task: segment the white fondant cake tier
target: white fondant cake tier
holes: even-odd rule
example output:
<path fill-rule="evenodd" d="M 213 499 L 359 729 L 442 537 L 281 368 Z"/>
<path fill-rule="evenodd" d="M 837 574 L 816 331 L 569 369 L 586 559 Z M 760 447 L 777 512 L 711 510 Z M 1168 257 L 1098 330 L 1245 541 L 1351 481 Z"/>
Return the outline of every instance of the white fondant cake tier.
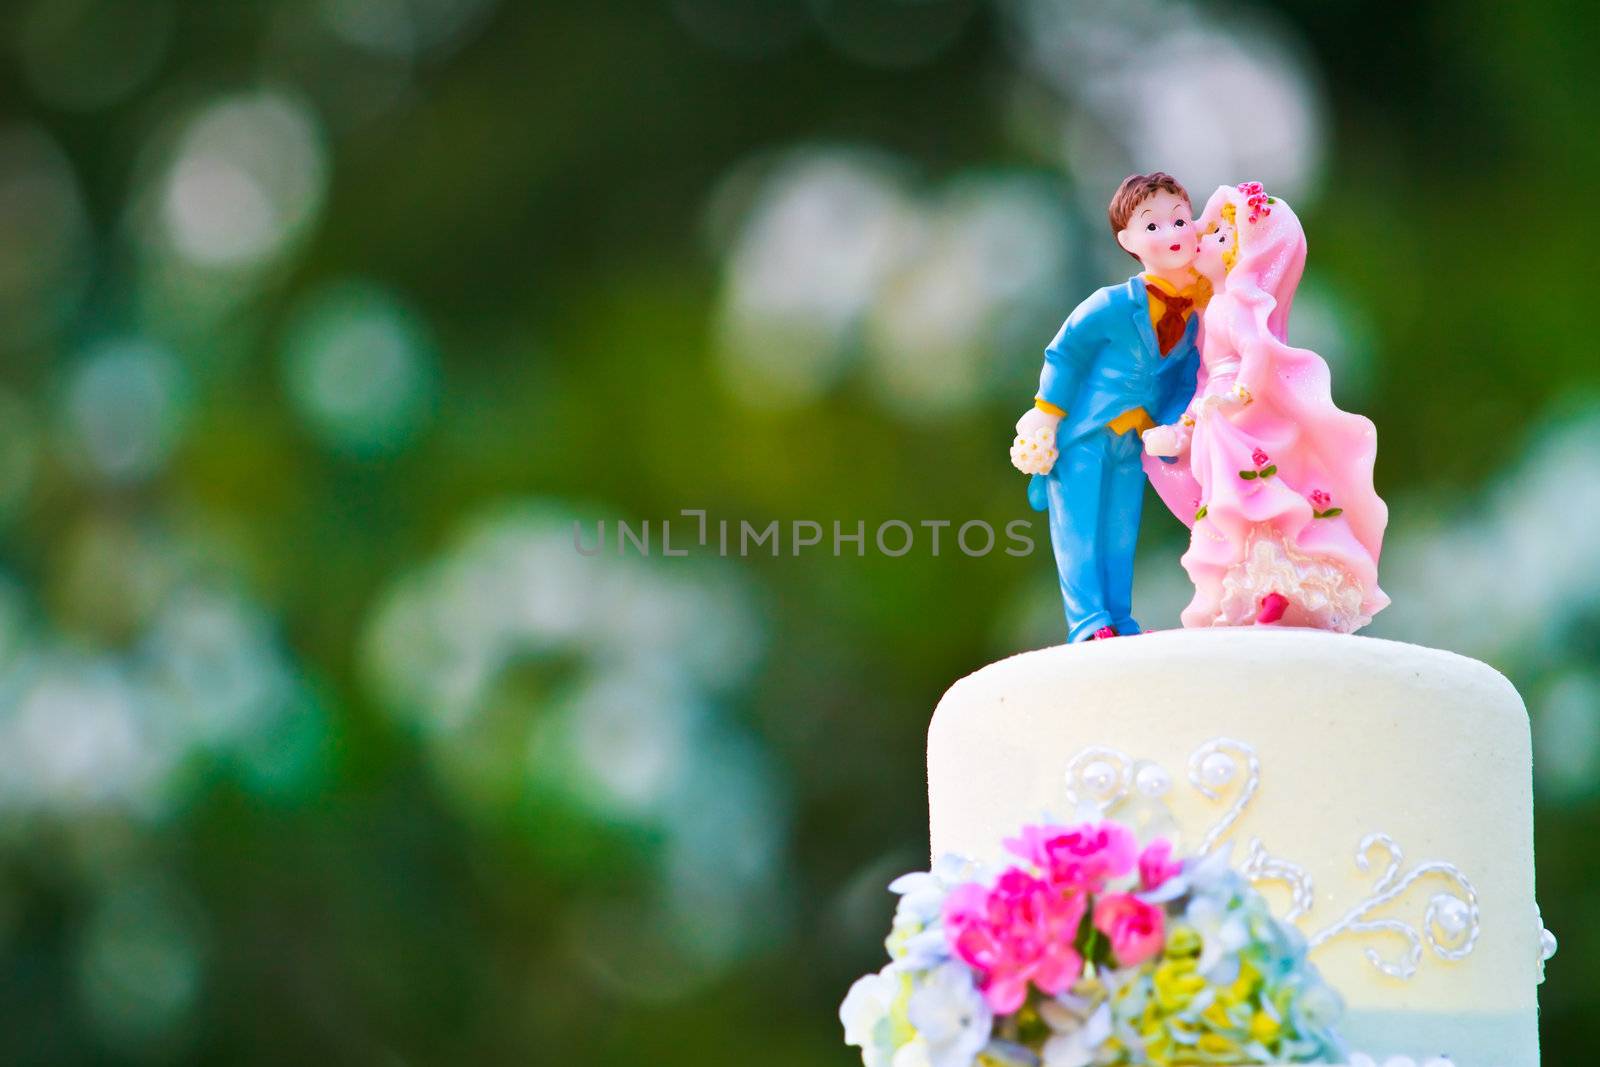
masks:
<path fill-rule="evenodd" d="M 1069 816 L 1080 803 L 1096 802 L 1128 821 L 1171 819 L 1183 853 L 1230 846 L 1235 865 L 1260 877 L 1260 888 L 1313 942 L 1311 958 L 1347 1001 L 1344 1034 L 1355 1049 L 1423 1058 L 1448 1053 L 1458 1067 L 1537 1067 L 1536 988 L 1541 972 L 1541 928 L 1534 899 L 1530 735 L 1524 704 L 1504 676 L 1476 660 L 1408 644 L 1306 630 L 1256 628 L 1172 631 L 1040 650 L 993 664 L 956 683 L 938 705 L 929 733 L 931 837 L 934 856 L 954 852 L 998 862 L 1003 838 L 1046 812 Z"/>

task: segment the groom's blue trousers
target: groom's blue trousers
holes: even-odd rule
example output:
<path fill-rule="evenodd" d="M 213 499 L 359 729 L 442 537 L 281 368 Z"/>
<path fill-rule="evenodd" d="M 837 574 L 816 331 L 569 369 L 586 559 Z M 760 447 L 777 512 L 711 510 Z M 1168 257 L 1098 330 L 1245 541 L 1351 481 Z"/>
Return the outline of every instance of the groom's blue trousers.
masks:
<path fill-rule="evenodd" d="M 1050 531 L 1068 626 L 1068 641 L 1083 641 L 1108 625 L 1122 635 L 1141 632 L 1131 616 L 1133 565 L 1146 481 L 1141 464 L 1141 435 L 1132 429 L 1120 434 L 1104 428 L 1083 436 L 1063 449 L 1046 482 Z"/>

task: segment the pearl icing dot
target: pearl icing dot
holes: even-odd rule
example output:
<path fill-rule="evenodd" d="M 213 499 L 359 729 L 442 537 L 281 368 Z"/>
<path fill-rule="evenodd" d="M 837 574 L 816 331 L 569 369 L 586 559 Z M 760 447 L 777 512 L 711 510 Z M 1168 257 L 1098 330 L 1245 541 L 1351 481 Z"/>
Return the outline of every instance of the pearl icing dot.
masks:
<path fill-rule="evenodd" d="M 1440 927 L 1450 936 L 1457 936 L 1466 930 L 1469 920 L 1469 910 L 1467 904 L 1458 898 L 1443 895 L 1438 901 L 1438 919 Z"/>
<path fill-rule="evenodd" d="M 1158 798 L 1170 791 L 1172 784 L 1170 776 L 1163 768 L 1154 764 L 1147 764 L 1138 770 L 1135 777 L 1135 785 L 1141 794 L 1150 798 Z"/>
<path fill-rule="evenodd" d="M 1084 783 L 1093 791 L 1098 794 L 1106 794 L 1111 792 L 1115 787 L 1117 779 L 1117 770 L 1109 763 L 1102 760 L 1095 760 L 1084 769 L 1083 776 Z"/>
<path fill-rule="evenodd" d="M 1236 769 L 1231 758 L 1221 752 L 1214 752 L 1204 758 L 1200 766 L 1200 776 L 1203 783 L 1212 788 L 1216 788 L 1226 785 L 1233 779 Z"/>

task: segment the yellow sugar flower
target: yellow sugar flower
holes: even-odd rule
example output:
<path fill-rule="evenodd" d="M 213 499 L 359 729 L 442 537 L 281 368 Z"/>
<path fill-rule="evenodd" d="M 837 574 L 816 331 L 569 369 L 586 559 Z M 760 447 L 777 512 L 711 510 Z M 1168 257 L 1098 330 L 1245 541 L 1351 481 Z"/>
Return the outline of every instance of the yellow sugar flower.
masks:
<path fill-rule="evenodd" d="M 1271 1046 L 1277 1042 L 1281 1036 L 1282 1028 L 1280 1021 L 1265 1011 L 1258 1010 L 1250 1021 L 1250 1034 L 1253 1039 L 1265 1045 Z"/>
<path fill-rule="evenodd" d="M 1233 1062 L 1244 1063 L 1244 1052 L 1237 1041 L 1223 1034 L 1215 1033 L 1206 1033 L 1199 1038 L 1196 1048 L 1207 1056 L 1206 1062 L 1214 1063 Z"/>
<path fill-rule="evenodd" d="M 909 1004 L 913 990 L 913 983 L 910 975 L 902 972 L 900 976 L 900 988 L 890 1008 L 889 1017 L 891 1029 L 891 1042 L 894 1047 L 898 1048 L 912 1041 L 917 1035 L 908 1017 Z"/>
<path fill-rule="evenodd" d="M 1216 1030 L 1225 1030 L 1233 1028 L 1236 1024 L 1230 1013 L 1230 1005 L 1223 997 L 1217 996 L 1201 1015 L 1202 1020 L 1209 1026 Z"/>
<path fill-rule="evenodd" d="M 1167 943 L 1163 951 L 1164 957 L 1170 959 L 1197 957 L 1202 950 L 1202 941 L 1200 935 L 1193 927 L 1185 925 L 1175 925 L 1169 930 Z"/>
<path fill-rule="evenodd" d="M 1248 961 L 1241 961 L 1238 978 L 1225 989 L 1218 992 L 1232 1004 L 1239 1004 L 1247 1002 L 1255 995 L 1261 984 L 1261 973 Z"/>
<path fill-rule="evenodd" d="M 1196 972 L 1195 960 L 1189 959 L 1176 959 L 1164 962 L 1156 968 L 1153 978 L 1156 1002 L 1164 1013 L 1176 1013 L 1187 1007 L 1194 997 L 1207 986 L 1206 980 Z"/>

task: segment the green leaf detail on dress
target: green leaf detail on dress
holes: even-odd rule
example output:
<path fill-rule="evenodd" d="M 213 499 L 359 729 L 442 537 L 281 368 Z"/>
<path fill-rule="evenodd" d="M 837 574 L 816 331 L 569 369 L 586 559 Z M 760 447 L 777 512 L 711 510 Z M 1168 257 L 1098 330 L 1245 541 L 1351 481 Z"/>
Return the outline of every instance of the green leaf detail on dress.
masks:
<path fill-rule="evenodd" d="M 1259 472 L 1252 470 L 1242 470 L 1238 473 L 1240 478 L 1247 481 L 1256 479 L 1260 476 Z"/>
<path fill-rule="evenodd" d="M 1194 518 L 1196 522 L 1197 522 L 1205 518 L 1208 513 L 1208 506 L 1201 506 L 1196 512 Z"/>

